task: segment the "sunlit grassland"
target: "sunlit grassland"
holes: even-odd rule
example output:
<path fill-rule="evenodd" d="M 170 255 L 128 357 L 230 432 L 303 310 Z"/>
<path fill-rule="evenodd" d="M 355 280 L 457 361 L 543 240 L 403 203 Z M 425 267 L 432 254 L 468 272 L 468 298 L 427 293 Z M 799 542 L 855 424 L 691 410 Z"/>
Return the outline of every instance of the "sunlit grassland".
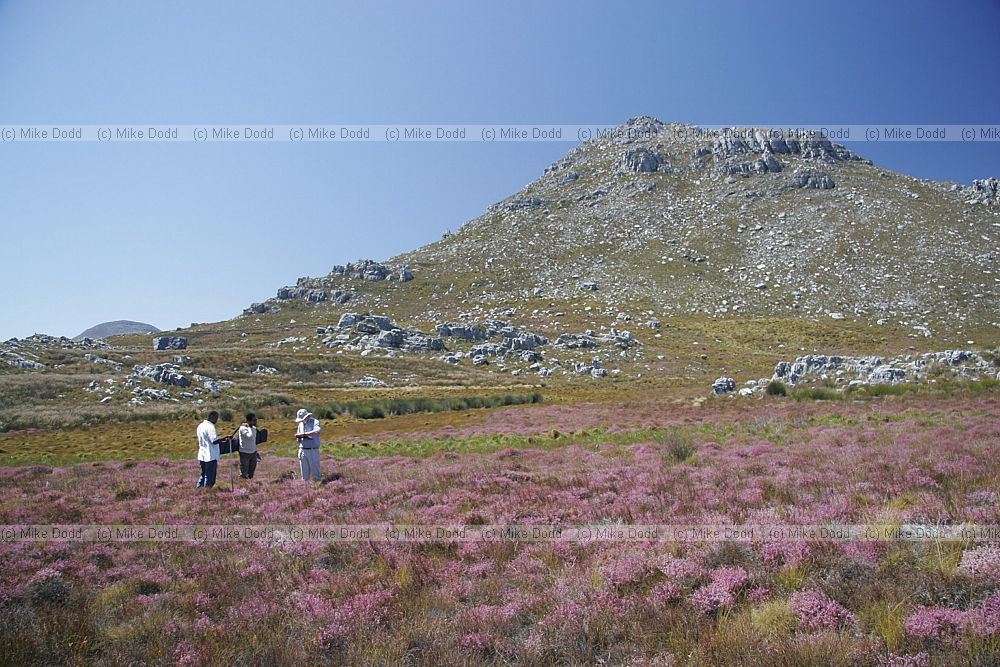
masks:
<path fill-rule="evenodd" d="M 677 400 L 644 402 L 642 410 L 631 416 L 626 402 L 547 402 L 542 405 L 525 404 L 441 412 L 419 412 L 376 419 L 360 419 L 346 413 L 323 421 L 323 452 L 336 458 L 392 456 L 428 456 L 439 452 L 484 453 L 509 448 L 551 449 L 574 445 L 590 448 L 612 457 L 624 446 L 645 442 L 668 445 L 678 460 L 687 460 L 686 447 L 689 442 L 715 442 L 726 446 L 762 440 L 778 446 L 801 437 L 803 433 L 819 427 L 872 428 L 911 420 L 923 428 L 943 427 L 956 407 L 954 396 L 908 395 L 838 402 L 824 405 L 798 402 L 791 398 L 713 399 L 708 402 Z M 202 416 L 194 414 L 186 418 L 104 423 L 88 427 L 0 434 L 0 465 L 67 465 L 85 461 L 182 459 L 191 458 L 195 450 L 194 430 Z M 293 456 L 296 451 L 294 421 L 289 415 L 294 405 L 263 409 L 259 414 L 260 426 L 269 430 L 269 442 L 261 447 L 264 455 Z M 575 427 L 571 415 L 578 410 L 582 414 L 599 410 L 620 411 L 618 427 L 600 423 Z M 221 436 L 234 432 L 243 414 L 225 410 L 217 429 Z M 962 413 L 974 416 L 984 413 L 985 408 L 969 405 Z M 545 410 L 560 410 L 564 413 L 549 424 Z"/>

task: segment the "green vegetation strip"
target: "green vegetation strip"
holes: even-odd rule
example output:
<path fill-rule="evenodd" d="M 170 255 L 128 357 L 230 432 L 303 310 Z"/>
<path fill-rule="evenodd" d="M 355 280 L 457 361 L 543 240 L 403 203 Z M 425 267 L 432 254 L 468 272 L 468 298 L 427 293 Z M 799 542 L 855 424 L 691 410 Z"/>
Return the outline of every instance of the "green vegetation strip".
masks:
<path fill-rule="evenodd" d="M 348 414 L 359 419 L 377 419 L 415 413 L 430 413 L 499 407 L 542 402 L 542 395 L 538 393 L 530 394 L 502 394 L 482 396 L 430 397 L 372 399 L 348 402 L 329 402 L 310 405 L 309 410 L 320 419 L 333 419 L 340 415 Z M 294 416 L 295 410 L 287 407 L 283 412 L 284 417 Z"/>

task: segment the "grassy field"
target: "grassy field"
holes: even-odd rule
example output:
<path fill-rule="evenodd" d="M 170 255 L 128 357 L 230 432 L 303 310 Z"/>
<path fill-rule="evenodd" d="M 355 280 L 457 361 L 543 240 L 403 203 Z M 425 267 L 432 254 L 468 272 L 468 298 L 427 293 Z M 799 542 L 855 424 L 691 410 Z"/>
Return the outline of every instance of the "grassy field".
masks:
<path fill-rule="evenodd" d="M 348 413 L 322 420 L 325 451 L 336 457 L 428 454 L 440 451 L 492 451 L 507 446 L 542 447 L 605 437 L 612 421 L 653 437 L 665 426 L 679 427 L 686 419 L 710 419 L 713 424 L 731 414 L 733 420 L 760 410 L 765 414 L 787 410 L 790 404 L 805 401 L 801 414 L 815 414 L 815 419 L 837 421 L 860 412 L 904 405 L 934 406 L 936 401 L 974 401 L 977 397 L 998 395 L 1000 387 L 996 381 L 948 385 L 913 390 L 868 388 L 842 395 L 820 388 L 792 391 L 789 396 L 705 399 L 702 393 L 680 390 L 667 399 L 638 389 L 635 393 L 558 392 L 521 396 L 528 399 L 524 405 L 403 414 L 377 419 L 358 418 Z M 183 459 L 192 457 L 195 449 L 194 430 L 204 416 L 192 410 L 185 418 L 162 417 L 59 429 L 45 429 L 0 433 L 0 465 L 64 465 L 89 461 Z M 259 410 L 259 425 L 269 430 L 270 442 L 263 446 L 264 453 L 290 455 L 296 450 L 294 412 L 298 403 Z M 362 392 L 326 391 L 342 400 L 346 396 L 368 396 L 358 401 L 379 404 L 414 392 L 369 389 Z M 243 413 L 224 409 L 217 431 L 222 435 L 236 430 Z M 456 390 L 437 390 L 437 397 L 452 400 L 469 394 Z M 330 401 L 314 402 L 302 405 L 331 405 Z M 502 399 L 511 394 L 484 393 Z M 463 432 L 476 437 L 459 437 Z M 332 404 L 346 406 L 350 401 Z M 676 414 L 686 415 L 679 422 Z"/>

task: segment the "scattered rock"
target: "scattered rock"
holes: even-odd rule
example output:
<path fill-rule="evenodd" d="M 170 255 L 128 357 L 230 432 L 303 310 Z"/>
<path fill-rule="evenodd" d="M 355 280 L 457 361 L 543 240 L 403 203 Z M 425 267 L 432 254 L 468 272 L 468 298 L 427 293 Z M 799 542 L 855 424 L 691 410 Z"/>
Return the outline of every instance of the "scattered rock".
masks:
<path fill-rule="evenodd" d="M 436 325 L 437 334 L 442 337 L 456 337 L 468 341 L 477 341 L 486 340 L 489 336 L 489 332 L 483 327 L 479 326 L 448 322 Z"/>
<path fill-rule="evenodd" d="M 21 358 L 9 358 L 5 360 L 7 364 L 13 367 L 28 370 L 41 370 L 45 368 L 45 365 L 35 361 Z"/>
<path fill-rule="evenodd" d="M 339 304 L 346 303 L 351 297 L 350 293 L 339 290 L 329 291 L 322 289 L 316 289 L 298 286 L 293 287 L 284 287 L 279 289 L 277 293 L 277 298 L 282 300 L 301 299 L 315 303 L 320 303 L 328 301 Z"/>
<path fill-rule="evenodd" d="M 109 359 L 100 357 L 91 353 L 84 354 L 85 359 L 95 364 L 109 366 L 116 370 L 121 370 L 122 364 L 116 361 Z"/>
<path fill-rule="evenodd" d="M 385 387 L 389 386 L 385 382 L 371 375 L 366 375 L 353 384 L 357 386 L 373 388 Z"/>
<path fill-rule="evenodd" d="M 712 386 L 713 392 L 717 395 L 722 395 L 736 390 L 736 383 L 734 379 L 729 377 L 721 377 L 716 379 Z"/>

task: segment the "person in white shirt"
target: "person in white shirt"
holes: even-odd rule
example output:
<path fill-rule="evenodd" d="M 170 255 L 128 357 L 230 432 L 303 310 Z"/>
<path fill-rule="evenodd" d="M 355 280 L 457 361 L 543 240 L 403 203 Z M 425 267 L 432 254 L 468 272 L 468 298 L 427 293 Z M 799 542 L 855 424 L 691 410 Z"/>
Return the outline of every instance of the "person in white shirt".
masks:
<path fill-rule="evenodd" d="M 321 481 L 319 449 L 320 445 L 320 435 L 321 427 L 319 421 L 312 416 L 305 408 L 297 411 L 296 420 L 297 424 L 296 437 L 299 442 L 299 449 L 298 456 L 300 463 L 301 474 L 303 480 Z"/>
<path fill-rule="evenodd" d="M 197 488 L 209 488 L 215 486 L 219 456 L 219 446 L 216 441 L 218 438 L 215 426 L 219 418 L 219 412 L 211 411 L 203 422 L 197 427 L 196 432 L 198 447 L 197 459 L 200 465 L 201 473 L 197 484 Z"/>
<path fill-rule="evenodd" d="M 257 442 L 257 419 L 254 413 L 247 413 L 246 420 L 240 427 L 238 432 L 239 442 L 240 475 L 241 479 L 253 479 L 258 459 Z"/>

